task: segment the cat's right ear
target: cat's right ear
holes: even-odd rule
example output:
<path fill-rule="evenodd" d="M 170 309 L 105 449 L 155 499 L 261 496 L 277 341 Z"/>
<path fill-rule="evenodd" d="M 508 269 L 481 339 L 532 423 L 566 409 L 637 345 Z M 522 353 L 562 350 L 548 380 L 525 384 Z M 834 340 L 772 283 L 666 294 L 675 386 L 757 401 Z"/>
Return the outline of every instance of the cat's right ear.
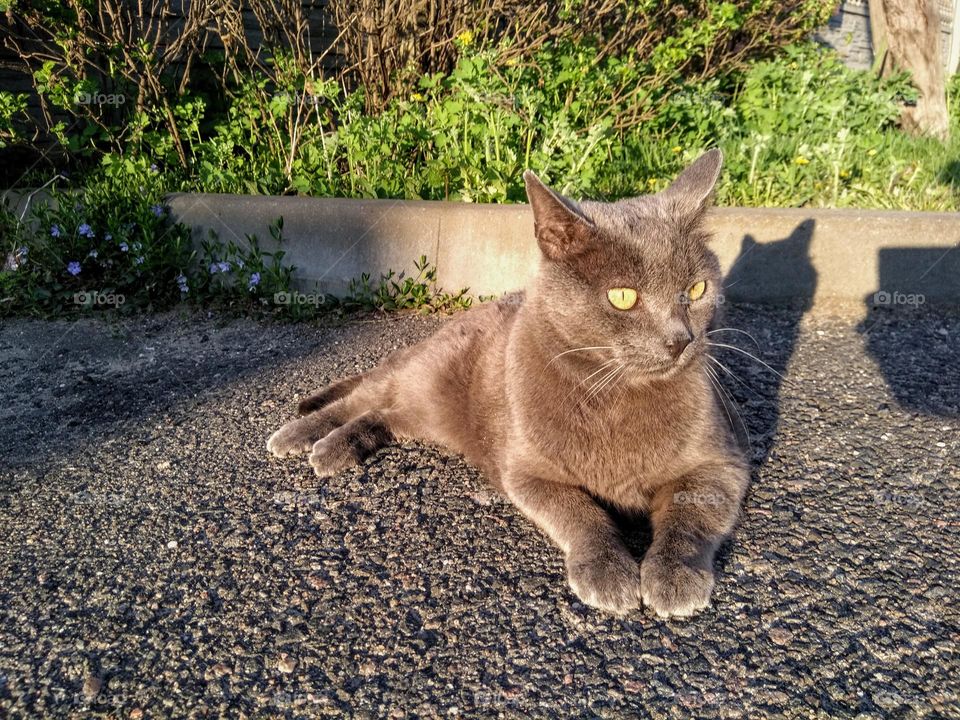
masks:
<path fill-rule="evenodd" d="M 583 251 L 589 243 L 594 225 L 582 212 L 575 202 L 555 192 L 542 183 L 532 171 L 526 170 L 523 175 L 528 199 L 534 213 L 535 233 L 540 249 L 548 259 L 558 260 L 575 255 Z"/>

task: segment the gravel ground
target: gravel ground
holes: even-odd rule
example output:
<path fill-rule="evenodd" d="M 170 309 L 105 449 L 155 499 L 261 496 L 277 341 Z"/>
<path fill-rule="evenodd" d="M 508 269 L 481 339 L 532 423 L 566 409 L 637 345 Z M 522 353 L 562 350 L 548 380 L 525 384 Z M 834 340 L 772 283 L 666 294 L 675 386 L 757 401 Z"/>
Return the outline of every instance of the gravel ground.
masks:
<path fill-rule="evenodd" d="M 900 309 L 864 317 L 804 317 L 800 310 L 734 307 L 727 322 L 754 335 L 765 360 L 788 375 L 785 382 L 733 351 L 721 356 L 740 380 L 728 379 L 752 435 L 755 473 L 739 529 L 718 558 L 718 582 L 711 608 L 690 621 L 663 621 L 643 612 L 615 620 L 581 605 L 566 587 L 561 556 L 463 461 L 415 444 L 387 448 L 363 466 L 316 486 L 305 461 L 274 460 L 263 450 L 267 435 L 292 414 L 295 398 L 339 376 L 373 366 L 387 351 L 426 336 L 442 319 L 399 316 L 326 328 L 180 316 L 73 322 L 13 321 L 0 328 L 0 382 L 4 388 L 0 442 L 0 699 L 1 717 L 759 717 L 960 717 L 960 470 L 959 313 Z M 641 527 L 628 529 L 639 552 L 648 534 Z M 751 340 L 731 333 L 728 340 L 749 349 Z"/>

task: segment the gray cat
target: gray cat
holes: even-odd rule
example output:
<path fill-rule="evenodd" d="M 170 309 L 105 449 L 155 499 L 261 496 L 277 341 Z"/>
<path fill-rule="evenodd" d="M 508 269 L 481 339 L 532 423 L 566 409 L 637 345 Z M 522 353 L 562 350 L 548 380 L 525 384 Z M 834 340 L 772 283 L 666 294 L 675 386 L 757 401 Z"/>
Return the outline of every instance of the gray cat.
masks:
<path fill-rule="evenodd" d="M 701 223 L 723 159 L 716 149 L 703 155 L 661 193 L 609 203 L 576 202 L 553 192 L 529 171 L 524 176 L 542 257 L 538 274 L 527 291 L 461 314 L 424 342 L 396 353 L 374 370 L 335 382 L 299 404 L 300 415 L 271 436 L 266 447 L 277 457 L 307 452 L 318 477 L 334 475 L 396 439 L 411 438 L 444 446 L 474 464 L 564 551 L 570 587 L 584 603 L 620 615 L 644 604 L 662 616 L 687 616 L 708 605 L 714 581 L 712 556 L 734 526 L 750 473 L 712 387 L 705 357 L 707 337 L 722 286 L 719 265 Z M 630 554 L 602 502 L 619 510 L 649 513 L 653 528 L 652 543 L 641 564 Z"/>

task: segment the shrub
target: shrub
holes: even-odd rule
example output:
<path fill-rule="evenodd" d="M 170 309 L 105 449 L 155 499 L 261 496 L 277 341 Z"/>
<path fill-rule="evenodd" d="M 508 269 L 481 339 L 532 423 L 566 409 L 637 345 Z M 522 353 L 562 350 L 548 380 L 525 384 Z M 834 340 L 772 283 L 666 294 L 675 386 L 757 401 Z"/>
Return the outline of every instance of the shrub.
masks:
<path fill-rule="evenodd" d="M 590 64 L 613 70 L 605 76 L 611 125 L 621 128 L 652 117 L 679 80 L 717 76 L 803 36 L 826 19 L 830 5 L 826 0 L 798 0 L 785 4 L 764 0 L 707 0 L 667 4 L 646 0 L 570 0 L 530 3 L 513 0 L 405 0 L 387 5 L 369 0 L 335 0 L 330 4 L 340 33 L 330 48 L 344 61 L 338 64 L 312 52 L 304 4 L 255 0 L 248 3 L 187 3 L 180 18 L 172 0 L 144 0 L 135 14 L 125 7 L 126 0 L 69 0 L 65 3 L 12 1 L 6 14 L 5 45 L 19 57 L 22 70 L 32 79 L 42 110 L 37 127 L 20 127 L 20 143 L 44 142 L 52 136 L 70 157 L 96 157 L 103 152 L 151 152 L 167 163 L 195 173 L 195 148 L 220 121 L 262 123 L 260 138 L 283 174 L 285 190 L 302 190 L 294 165 L 316 151 L 300 149 L 305 127 L 318 123 L 333 131 L 344 120 L 336 108 L 320 107 L 332 87 L 362 89 L 356 97 L 367 113 L 378 114 L 393 101 L 411 96 L 423 76 L 451 75 L 464 49 L 481 47 L 495 53 L 485 63 L 490 66 L 526 65 L 531 69 L 554 52 L 569 56 L 568 46 L 583 49 Z M 14 118 L 22 125 L 33 117 L 16 108 L 14 95 L 0 96 L 0 139 Z M 249 46 L 242 7 L 251 8 L 263 47 Z M 242 107 L 242 119 L 231 112 Z"/>
<path fill-rule="evenodd" d="M 410 95 L 422 75 L 450 74 L 458 61 L 458 48 L 472 45 L 497 49 L 499 63 L 528 62 L 544 47 L 565 42 L 594 48 L 598 59 L 617 57 L 635 67 L 641 84 L 619 83 L 617 90 L 623 101 L 624 115 L 618 119 L 625 124 L 647 116 L 656 98 L 669 90 L 678 77 L 703 79 L 731 71 L 745 61 L 801 39 L 826 21 L 835 3 L 818 0 L 796 0 L 782 4 L 768 0 L 704 0 L 670 3 L 647 0 L 482 0 L 402 0 L 387 5 L 376 0 L 336 0 L 331 3 L 336 22 L 342 33 L 338 48 L 347 61 L 344 74 L 366 90 L 366 111 L 380 112 L 391 99 Z"/>
<path fill-rule="evenodd" d="M 21 223 L 6 212 L 5 254 L 7 272 L 2 273 L 4 295 L 0 313 L 57 312 L 69 307 L 107 304 L 118 307 L 164 307 L 179 298 L 176 277 L 189 266 L 193 251 L 186 228 L 168 225 L 158 174 L 143 166 L 131 173 L 134 162 L 126 159 L 121 168 L 111 161 L 94 181 L 75 191 L 53 191 L 48 200 L 37 201 L 31 214 Z"/>

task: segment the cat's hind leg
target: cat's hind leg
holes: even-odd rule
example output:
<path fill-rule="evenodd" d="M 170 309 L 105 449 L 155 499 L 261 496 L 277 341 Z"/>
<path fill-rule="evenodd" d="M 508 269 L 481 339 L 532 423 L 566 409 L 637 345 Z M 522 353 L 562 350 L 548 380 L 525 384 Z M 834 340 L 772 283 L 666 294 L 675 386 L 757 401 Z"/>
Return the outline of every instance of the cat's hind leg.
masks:
<path fill-rule="evenodd" d="M 350 420 L 350 416 L 341 399 L 320 410 L 288 422 L 270 436 L 267 442 L 267 450 L 275 456 L 281 457 L 309 452 L 317 441 Z"/>
<path fill-rule="evenodd" d="M 359 373 L 334 382 L 327 385 L 315 393 L 302 399 L 299 403 L 297 412 L 298 416 L 304 416 L 317 411 L 330 404 L 347 396 L 359 385 L 368 373 Z"/>
<path fill-rule="evenodd" d="M 267 442 L 267 449 L 274 455 L 280 457 L 310 452 L 317 442 L 332 432 L 373 411 L 391 406 L 392 384 L 389 377 L 377 372 L 373 372 L 362 376 L 354 376 L 341 382 L 339 399 L 333 400 L 321 408 L 287 423 L 272 435 Z M 329 389 L 334 390 L 338 383 Z"/>
<path fill-rule="evenodd" d="M 318 477 L 329 477 L 347 468 L 358 464 L 377 450 L 393 442 L 395 437 L 390 425 L 387 413 L 377 410 L 373 410 L 364 413 L 337 428 L 314 444 L 309 460 Z"/>

